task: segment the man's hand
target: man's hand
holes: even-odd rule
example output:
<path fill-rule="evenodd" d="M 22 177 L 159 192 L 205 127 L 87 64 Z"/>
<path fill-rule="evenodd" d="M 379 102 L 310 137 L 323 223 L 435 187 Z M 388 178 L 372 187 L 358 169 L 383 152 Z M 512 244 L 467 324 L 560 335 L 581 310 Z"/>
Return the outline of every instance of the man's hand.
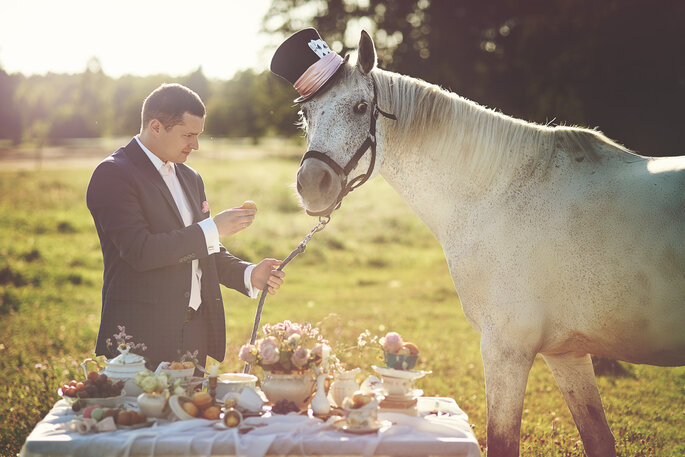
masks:
<path fill-rule="evenodd" d="M 213 219 L 217 227 L 220 236 L 224 237 L 232 235 L 246 228 L 251 225 L 255 217 L 257 211 L 253 209 L 248 209 L 232 208 L 221 212 L 214 216 Z"/>
<path fill-rule="evenodd" d="M 276 270 L 276 269 L 283 261 L 270 258 L 268 258 L 261 261 L 253 270 L 251 274 L 252 286 L 262 291 L 267 284 L 269 285 L 268 292 L 274 296 L 276 290 L 284 283 L 283 279 L 285 276 L 285 272 Z"/>

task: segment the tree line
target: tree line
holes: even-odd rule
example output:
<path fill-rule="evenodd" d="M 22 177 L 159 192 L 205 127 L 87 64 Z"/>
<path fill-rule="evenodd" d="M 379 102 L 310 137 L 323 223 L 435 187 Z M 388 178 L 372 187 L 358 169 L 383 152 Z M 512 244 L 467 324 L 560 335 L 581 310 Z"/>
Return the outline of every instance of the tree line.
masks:
<path fill-rule="evenodd" d="M 376 43 L 381 68 L 424 79 L 477 102 L 522 119 L 543 124 L 560 124 L 596 127 L 615 140 L 643 155 L 684 155 L 685 60 L 681 32 L 685 19 L 685 1 L 673 0 L 273 0 L 263 22 L 264 31 L 283 38 L 304 27 L 314 26 L 333 49 L 343 55 L 355 48 L 362 28 L 370 32 Z M 112 78 L 103 73 L 96 58 L 92 60 L 82 74 L 33 76 L 9 75 L 0 69 L 0 137 L 17 142 L 112 135 L 130 135 L 138 131 L 140 106 L 145 96 L 161 82 L 181 82 L 199 92 L 207 106 L 206 134 L 215 136 L 259 138 L 266 135 L 297 136 L 297 108 L 293 106 L 294 89 L 269 72 L 241 71 L 229 80 L 210 80 L 199 70 L 176 79 L 164 75 Z"/>
<path fill-rule="evenodd" d="M 484 105 L 522 119 L 535 122 L 596 127 L 613 139 L 644 155 L 685 155 L 685 110 L 685 41 L 682 32 L 685 21 L 685 3 L 681 0 L 274 0 L 264 22 L 267 31 L 287 35 L 305 26 L 314 26 L 335 51 L 344 54 L 356 46 L 361 27 L 369 31 L 374 39 L 382 68 L 423 79 Z"/>
<path fill-rule="evenodd" d="M 288 136 L 298 135 L 296 110 L 292 101 L 295 97 L 294 89 L 267 71 L 259 73 L 252 70 L 239 71 L 229 80 L 208 79 L 199 68 L 190 74 L 175 78 L 165 75 L 111 77 L 103 73 L 97 59 L 93 57 L 82 74 L 53 74 L 25 76 L 21 74 L 9 74 L 0 68 L 0 139 L 10 140 L 16 144 L 24 142 L 44 144 L 58 142 L 66 138 L 93 138 L 111 136 L 131 136 L 140 130 L 140 111 L 144 98 L 162 82 L 176 82 L 186 85 L 198 93 L 206 104 L 207 112 L 205 135 L 217 137 L 246 137 L 256 139 L 267 135 Z"/>

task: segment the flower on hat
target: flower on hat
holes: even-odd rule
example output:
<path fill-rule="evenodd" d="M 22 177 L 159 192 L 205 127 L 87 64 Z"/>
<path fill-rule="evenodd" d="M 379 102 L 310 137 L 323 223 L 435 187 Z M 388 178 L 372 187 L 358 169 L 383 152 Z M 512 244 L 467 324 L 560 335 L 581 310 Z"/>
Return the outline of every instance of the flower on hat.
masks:
<path fill-rule="evenodd" d="M 206 213 L 210 212 L 210 208 L 208 203 L 207 201 L 203 201 L 202 204 L 202 213 Z"/>

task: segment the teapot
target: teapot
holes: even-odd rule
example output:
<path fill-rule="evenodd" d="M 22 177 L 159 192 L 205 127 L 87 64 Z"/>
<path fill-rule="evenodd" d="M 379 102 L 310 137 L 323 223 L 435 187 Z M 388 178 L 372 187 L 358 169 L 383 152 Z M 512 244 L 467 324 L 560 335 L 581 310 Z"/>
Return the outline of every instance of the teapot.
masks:
<path fill-rule="evenodd" d="M 95 363 L 99 371 L 104 374 L 113 382 L 124 381 L 124 391 L 127 396 L 137 396 L 144 391 L 135 383 L 135 377 L 137 373 L 146 369 L 145 360 L 142 356 L 129 352 L 130 348 L 128 344 L 123 344 L 118 347 L 119 355 L 112 359 L 106 360 L 104 369 L 97 360 L 91 358 L 85 359 L 81 365 L 87 378 L 88 374 L 87 363 Z"/>

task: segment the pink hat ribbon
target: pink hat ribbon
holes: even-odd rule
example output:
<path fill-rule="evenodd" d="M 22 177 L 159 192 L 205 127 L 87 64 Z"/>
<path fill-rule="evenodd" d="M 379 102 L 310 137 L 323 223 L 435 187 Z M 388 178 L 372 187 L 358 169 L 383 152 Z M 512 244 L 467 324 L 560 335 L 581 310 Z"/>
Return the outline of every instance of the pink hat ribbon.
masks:
<path fill-rule="evenodd" d="M 330 52 L 318 61 L 310 66 L 299 78 L 294 84 L 294 87 L 302 97 L 306 98 L 312 94 L 322 86 L 335 72 L 343 62 L 342 57 L 334 52 Z"/>

